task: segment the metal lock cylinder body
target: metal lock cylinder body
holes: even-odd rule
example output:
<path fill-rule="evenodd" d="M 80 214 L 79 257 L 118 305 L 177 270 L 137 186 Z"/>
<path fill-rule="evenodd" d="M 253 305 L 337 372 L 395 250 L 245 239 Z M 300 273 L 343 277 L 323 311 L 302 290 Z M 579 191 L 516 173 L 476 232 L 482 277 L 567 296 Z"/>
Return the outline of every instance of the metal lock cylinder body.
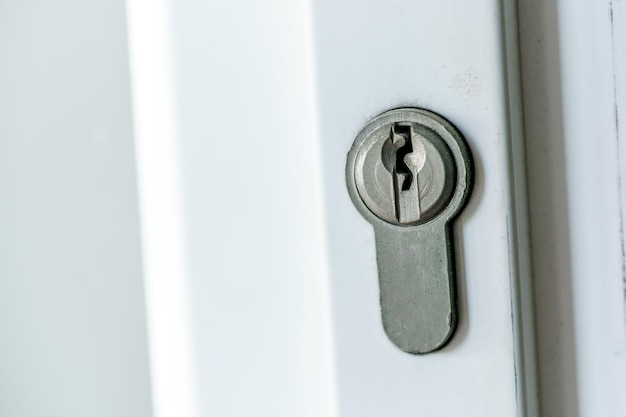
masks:
<path fill-rule="evenodd" d="M 454 333 L 456 321 L 454 244 L 451 227 L 453 221 L 465 204 L 470 193 L 473 179 L 472 161 L 467 145 L 458 130 L 441 116 L 423 109 L 403 108 L 389 111 L 371 120 L 358 135 L 348 155 L 346 177 L 349 193 L 357 209 L 372 225 L 375 231 L 382 320 L 385 331 L 394 344 L 408 353 L 427 353 L 442 347 Z"/>

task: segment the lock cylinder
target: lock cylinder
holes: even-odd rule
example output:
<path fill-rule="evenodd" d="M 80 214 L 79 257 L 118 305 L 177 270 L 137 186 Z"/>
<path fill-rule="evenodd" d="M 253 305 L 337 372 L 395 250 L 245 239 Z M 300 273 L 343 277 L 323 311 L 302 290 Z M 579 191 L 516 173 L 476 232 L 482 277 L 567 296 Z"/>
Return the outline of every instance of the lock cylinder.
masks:
<path fill-rule="evenodd" d="M 421 354 L 432 352 L 444 346 L 455 332 L 457 315 L 455 295 L 456 271 L 452 225 L 468 199 L 473 184 L 473 167 L 470 153 L 463 137 L 455 127 L 441 116 L 423 109 L 403 108 L 386 112 L 370 121 L 355 139 L 347 158 L 346 177 L 349 194 L 358 210 L 372 225 L 375 231 L 382 320 L 386 334 L 396 346 L 408 353 Z"/>

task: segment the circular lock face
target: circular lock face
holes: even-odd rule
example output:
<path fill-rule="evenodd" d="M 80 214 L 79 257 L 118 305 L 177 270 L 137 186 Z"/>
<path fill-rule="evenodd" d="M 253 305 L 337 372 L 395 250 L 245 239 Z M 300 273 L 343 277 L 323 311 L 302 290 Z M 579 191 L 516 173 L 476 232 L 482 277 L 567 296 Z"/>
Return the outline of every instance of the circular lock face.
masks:
<path fill-rule="evenodd" d="M 436 114 L 420 109 L 397 109 L 385 113 L 373 119 L 361 132 L 356 139 L 348 159 L 348 185 L 357 207 L 364 205 L 367 210 L 377 218 L 391 224 L 407 226 L 423 224 L 445 213 L 450 217 L 457 211 L 465 197 L 471 172 L 469 154 L 460 133 L 449 123 Z"/>

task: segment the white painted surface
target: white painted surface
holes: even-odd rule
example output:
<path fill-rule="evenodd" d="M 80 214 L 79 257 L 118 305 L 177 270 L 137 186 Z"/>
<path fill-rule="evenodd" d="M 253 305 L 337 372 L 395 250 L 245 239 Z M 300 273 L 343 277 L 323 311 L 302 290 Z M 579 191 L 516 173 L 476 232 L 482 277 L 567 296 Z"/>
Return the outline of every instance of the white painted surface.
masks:
<path fill-rule="evenodd" d="M 444 417 L 534 415 L 532 388 L 532 355 L 520 348 L 533 340 L 522 333 L 523 258 L 523 212 L 519 215 L 515 193 L 524 183 L 510 174 L 520 163 L 513 21 L 497 0 L 457 1 L 256 1 L 128 0 L 129 39 L 145 272 L 154 414 L 158 417 L 300 416 L 361 417 L 433 415 Z M 138 228 L 123 4 L 96 2 L 49 4 L 45 17 L 14 1 L 0 4 L 0 45 L 2 90 L 10 93 L 0 97 L 3 200 L 11 202 L 1 207 L 3 261 L 2 328 L 9 342 L 0 347 L 0 360 L 9 373 L 0 373 L 7 401 L 0 401 L 0 415 L 150 415 Z M 417 357 L 400 352 L 385 336 L 380 322 L 373 231 L 351 204 L 344 181 L 345 156 L 356 134 L 371 117 L 395 106 L 421 106 L 443 114 L 465 134 L 475 158 L 477 175 L 474 194 L 457 227 L 460 328 L 451 344 L 438 353 Z"/>
<path fill-rule="evenodd" d="M 181 1 L 156 4 L 132 0 L 130 22 L 133 49 L 138 55 L 147 49 L 155 52 L 133 60 L 135 108 L 139 118 L 139 152 L 144 235 L 154 241 L 145 254 L 149 263 L 148 288 L 159 292 L 149 298 L 153 352 L 154 386 L 164 398 L 154 398 L 158 416 L 331 416 L 335 414 L 333 365 L 331 355 L 330 328 L 320 174 L 314 119 L 314 83 L 311 60 L 310 15 L 307 2 L 211 2 Z M 166 278 L 172 283 L 184 276 L 185 264 L 189 279 L 190 306 L 197 404 L 176 386 L 189 386 L 189 375 L 170 371 L 189 364 L 183 342 L 165 340 L 169 334 L 176 334 L 180 323 L 181 291 L 163 292 Z M 177 210 L 165 210 L 154 202 L 174 198 L 181 189 L 184 231 L 170 229 L 181 222 Z M 179 260 L 172 277 L 161 275 L 159 267 L 170 265 L 174 255 Z M 160 256 L 159 247 L 180 251 L 179 238 L 186 249 L 183 253 Z M 161 320 L 172 304 L 176 307 L 174 320 Z M 163 145 L 175 146 L 175 152 L 152 153 Z M 156 187 L 165 171 L 167 187 Z M 154 36 L 146 36 L 145 28 L 155 29 Z M 162 350 L 164 342 L 174 349 Z M 162 7 L 170 7 L 165 17 Z M 168 41 L 173 48 L 168 56 Z"/>
<path fill-rule="evenodd" d="M 347 417 L 437 415 L 516 416 L 526 408 L 517 285 L 516 226 L 511 175 L 517 112 L 505 65 L 516 53 L 505 55 L 500 1 L 490 0 L 468 3 L 448 1 L 335 2 L 271 1 L 202 2 L 185 0 L 169 3 L 170 21 L 161 23 L 160 36 L 139 38 L 133 29 L 155 17 L 146 2 L 131 1 L 132 48 L 165 48 L 133 69 L 136 114 L 141 114 L 149 104 L 176 114 L 164 115 L 168 127 L 155 135 L 180 140 L 176 151 L 158 156 L 175 183 L 161 191 L 149 185 L 158 177 L 156 165 L 142 173 L 142 202 L 173 196 L 172 190 L 182 189 L 183 239 L 191 299 L 191 339 L 193 343 L 198 416 L 336 416 Z M 396 350 L 385 336 L 380 322 L 373 231 L 349 201 L 344 178 L 345 156 L 355 136 L 369 118 L 387 109 L 405 105 L 421 106 L 443 113 L 465 134 L 476 159 L 477 177 L 474 194 L 457 227 L 461 321 L 457 337 L 443 351 L 420 358 Z M 145 236 L 167 240 L 167 225 L 179 222 L 176 211 L 160 212 L 166 222 L 145 222 Z M 154 355 L 154 369 L 167 369 L 167 362 L 185 364 L 184 348 Z M 151 328 L 167 335 L 177 321 L 165 323 L 153 309 Z M 155 387 L 189 383 L 184 373 L 167 382 L 156 372 Z M 149 139 L 140 137 L 139 160 L 147 161 L 151 149 Z M 181 292 L 175 290 L 150 309 L 176 304 Z M 146 253 L 152 272 L 169 260 Z M 142 215 L 157 219 L 159 208 L 153 204 L 143 204 Z M 154 77 L 154 67 L 171 67 L 171 76 Z M 169 53 L 163 34 L 170 34 L 172 64 L 162 61 Z M 169 400 L 187 407 L 190 397 L 171 395 Z M 138 119 L 140 128 L 151 118 Z"/>
<path fill-rule="evenodd" d="M 10 417 L 147 417 L 151 414 L 149 376 L 134 165 L 124 9 L 123 1 L 1 1 L 0 11 L 0 415 Z"/>
<path fill-rule="evenodd" d="M 514 416 L 522 412 L 526 398 L 518 397 L 516 383 L 522 384 L 523 369 L 518 368 L 516 377 L 515 338 L 519 323 L 517 313 L 512 311 L 517 296 L 511 285 L 518 278 L 510 252 L 513 241 L 513 214 L 509 151 L 512 146 L 512 123 L 519 114 L 509 113 L 508 88 L 505 63 L 503 24 L 499 1 L 398 1 L 384 2 L 373 1 L 353 2 L 315 1 L 316 20 L 315 31 L 318 80 L 320 137 L 322 142 L 329 236 L 330 266 L 333 295 L 338 396 L 342 417 L 394 415 L 399 416 L 431 415 L 446 416 Z M 410 356 L 394 348 L 384 335 L 379 317 L 378 290 L 373 230 L 352 206 L 343 180 L 345 157 L 354 137 L 370 118 L 388 109 L 400 106 L 418 106 L 439 112 L 453 122 L 467 138 L 475 159 L 477 176 L 474 193 L 457 226 L 459 277 L 460 328 L 449 346 L 439 352 L 421 357 Z"/>
<path fill-rule="evenodd" d="M 562 76 L 563 111 L 567 181 L 568 219 L 570 230 L 571 269 L 572 273 L 578 394 L 578 409 L 580 417 L 626 415 L 626 347 L 624 297 L 625 260 L 624 247 L 624 179 L 625 167 L 623 135 L 624 123 L 624 49 L 626 45 L 623 29 L 626 16 L 622 2 L 604 2 L 598 7 L 585 2 L 561 3 L 559 9 L 561 48 L 561 61 L 565 64 Z M 593 28 L 593 35 L 581 33 L 580 27 L 583 22 Z"/>
<path fill-rule="evenodd" d="M 469 416 L 512 416 L 522 412 L 525 399 L 515 387 L 515 344 L 511 292 L 508 230 L 513 230 L 509 174 L 517 152 L 514 65 L 506 70 L 503 31 L 515 35 L 509 19 L 504 24 L 499 1 L 277 1 L 128 1 L 130 35 L 127 40 L 122 1 L 26 2 L 1 0 L 0 11 L 0 416 L 149 416 L 151 379 L 155 416 Z M 625 91 L 625 9 L 622 1 L 528 1 L 520 2 L 526 127 L 539 338 L 542 415 L 553 417 L 625 416 L 626 336 L 624 290 L 623 215 L 626 200 Z M 380 327 L 372 230 L 351 205 L 343 181 L 345 155 L 356 133 L 369 118 L 389 108 L 410 105 L 427 107 L 448 117 L 466 136 L 477 160 L 477 188 L 459 226 L 461 324 L 457 337 L 442 352 L 423 357 L 411 357 L 393 348 Z M 136 131 L 146 286 L 143 290 L 132 139 L 133 112 Z M 148 300 L 151 370 L 148 361 L 143 296 Z M 133 69 L 133 110 L 130 105 L 127 45 Z"/>
<path fill-rule="evenodd" d="M 154 416 L 197 416 L 197 389 L 194 367 L 195 355 L 191 333 L 191 311 L 181 183 L 178 120 L 173 70 L 174 66 L 171 43 L 170 13 L 167 1 L 147 1 L 136 0 L 127 2 L 131 67 L 133 91 L 133 103 L 142 236 L 144 272 L 150 346 L 150 358 Z"/>
<path fill-rule="evenodd" d="M 626 99 L 625 72 L 626 38 L 624 32 L 626 14 L 622 1 L 585 1 L 550 0 L 520 2 L 522 66 L 524 92 L 534 275 L 536 292 L 538 357 L 542 415 L 558 417 L 626 416 L 626 332 L 624 293 L 624 264 L 623 209 L 625 201 L 626 146 L 623 140 L 625 121 L 624 103 Z"/>
<path fill-rule="evenodd" d="M 574 336 L 572 284 L 571 277 L 568 218 L 567 214 L 567 174 L 565 168 L 565 141 L 563 129 L 561 82 L 561 74 L 566 68 L 558 57 L 560 48 L 557 0 L 531 0 L 519 2 L 520 32 L 526 151 L 528 170 L 529 205 L 535 300 L 539 391 L 541 399 L 541 416 L 574 417 L 578 416 L 577 405 L 576 351 Z"/>

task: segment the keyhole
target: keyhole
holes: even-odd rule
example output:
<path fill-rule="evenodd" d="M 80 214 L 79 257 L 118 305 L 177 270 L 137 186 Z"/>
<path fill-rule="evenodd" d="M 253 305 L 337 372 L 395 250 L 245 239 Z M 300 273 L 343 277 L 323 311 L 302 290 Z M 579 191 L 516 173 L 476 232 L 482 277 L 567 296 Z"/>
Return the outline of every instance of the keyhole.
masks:
<path fill-rule="evenodd" d="M 395 154 L 395 172 L 404 176 L 401 188 L 403 191 L 410 190 L 413 179 L 413 175 L 410 169 L 406 164 L 405 157 L 413 152 L 412 142 L 410 139 L 411 135 L 410 126 L 397 124 L 394 127 L 395 131 L 391 134 L 401 135 L 403 139 L 403 143 L 397 150 Z"/>

